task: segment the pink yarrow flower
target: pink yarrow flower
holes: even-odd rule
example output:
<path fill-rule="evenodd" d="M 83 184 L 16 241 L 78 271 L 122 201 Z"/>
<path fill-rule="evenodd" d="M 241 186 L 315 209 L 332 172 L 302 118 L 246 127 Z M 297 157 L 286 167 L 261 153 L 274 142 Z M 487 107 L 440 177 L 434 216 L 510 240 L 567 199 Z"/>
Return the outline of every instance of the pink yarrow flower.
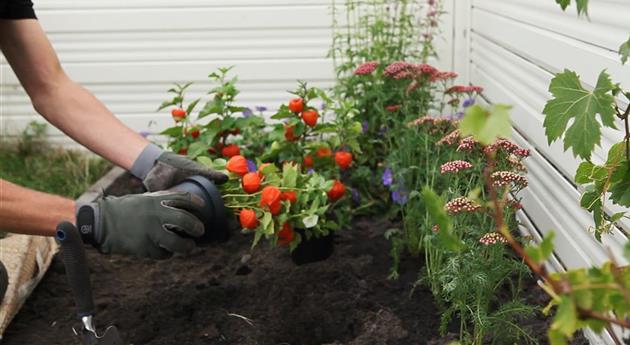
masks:
<path fill-rule="evenodd" d="M 398 111 L 401 107 L 401 105 L 388 105 L 390 106 L 386 106 L 385 109 L 386 110 L 390 112 L 394 112 Z"/>
<path fill-rule="evenodd" d="M 435 121 L 435 118 L 431 116 L 427 115 L 426 115 L 411 121 L 407 123 L 407 126 L 410 127 L 420 126 L 424 124 L 430 122 L 432 125 Z"/>
<path fill-rule="evenodd" d="M 528 182 L 525 176 L 509 171 L 499 171 L 492 173 L 491 177 L 493 181 L 493 185 L 496 187 L 503 187 L 512 184 L 520 188 L 524 188 L 528 186 Z"/>
<path fill-rule="evenodd" d="M 448 94 L 457 93 L 455 94 L 466 93 L 481 93 L 483 90 L 483 88 L 479 86 L 456 85 L 455 85 L 446 90 L 447 95 Z"/>
<path fill-rule="evenodd" d="M 373 73 L 375 71 L 379 64 L 377 61 L 370 61 L 360 65 L 354 72 L 354 75 L 364 75 Z"/>
<path fill-rule="evenodd" d="M 464 151 L 469 152 L 473 150 L 478 142 L 471 136 L 470 136 L 460 140 L 459 145 L 457 149 L 457 151 Z"/>
<path fill-rule="evenodd" d="M 448 162 L 442 165 L 440 169 L 441 173 L 441 174 L 450 173 L 456 173 L 462 170 L 464 170 L 472 168 L 473 166 L 472 164 L 466 161 L 461 160 L 458 160 L 454 161 Z"/>
<path fill-rule="evenodd" d="M 458 77 L 458 74 L 454 72 L 438 72 L 433 75 L 432 76 L 430 79 L 431 82 L 441 81 L 445 80 L 454 79 Z"/>
<path fill-rule="evenodd" d="M 445 144 L 450 145 L 454 145 L 460 138 L 460 133 L 459 129 L 457 129 L 448 134 L 439 140 L 436 144 L 439 145 L 443 145 Z"/>
<path fill-rule="evenodd" d="M 465 197 L 459 197 L 448 202 L 445 206 L 445 210 L 449 215 L 453 215 L 466 212 L 470 213 L 479 211 L 482 207 L 473 201 Z"/>
<path fill-rule="evenodd" d="M 497 232 L 490 232 L 481 237 L 479 241 L 482 244 L 487 246 L 499 243 L 506 243 L 508 242 L 506 238 L 504 236 Z"/>

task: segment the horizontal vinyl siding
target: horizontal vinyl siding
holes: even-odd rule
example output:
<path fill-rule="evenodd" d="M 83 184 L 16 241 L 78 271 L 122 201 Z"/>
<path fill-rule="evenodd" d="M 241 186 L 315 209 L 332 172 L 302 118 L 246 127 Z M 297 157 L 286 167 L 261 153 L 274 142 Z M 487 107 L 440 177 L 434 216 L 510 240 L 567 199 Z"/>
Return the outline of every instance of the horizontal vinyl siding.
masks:
<path fill-rule="evenodd" d="M 217 67 L 234 66 L 233 73 L 239 77 L 238 87 L 243 91 L 238 97 L 238 104 L 251 107 L 262 105 L 272 110 L 291 96 L 286 91 L 296 88 L 297 80 L 307 80 L 315 86 L 330 86 L 334 77 L 331 60 L 326 57 L 332 38 L 330 0 L 283 0 L 261 1 L 251 0 L 113 1 L 96 0 L 83 2 L 54 0 L 35 1 L 39 19 L 58 54 L 67 73 L 103 101 L 118 117 L 135 130 L 157 132 L 172 124 L 167 112 L 156 113 L 155 109 L 167 96 L 166 91 L 173 82 L 195 82 L 189 93 L 190 99 L 204 95 L 211 86 L 206 76 Z M 0 65 L 2 92 L 2 116 L 0 125 L 3 136 L 14 135 L 23 129 L 30 121 L 42 118 L 36 114 L 7 64 L 3 61 Z M 55 129 L 49 128 L 50 141 L 66 144 L 73 143 Z"/>
<path fill-rule="evenodd" d="M 621 66 L 617 49 L 629 37 L 630 27 L 627 17 L 630 13 L 630 1 L 601 0 L 590 2 L 590 21 L 576 16 L 574 8 L 564 14 L 552 0 L 465 0 L 458 9 L 468 15 L 469 25 L 455 34 L 465 36 L 459 40 L 467 43 L 469 47 L 459 61 L 466 65 L 465 80 L 483 86 L 485 99 L 492 103 L 505 103 L 513 105 L 512 120 L 515 130 L 514 138 L 517 143 L 532 150 L 532 155 L 525 162 L 529 172 L 529 186 L 522 194 L 525 213 L 518 214 L 524 226 L 539 240 L 541 235 L 553 230 L 556 234 L 556 251 L 552 268 L 556 269 L 585 267 L 609 261 L 609 250 L 621 264 L 629 263 L 622 254 L 630 228 L 630 221 L 624 220 L 609 234 L 603 235 L 603 243 L 597 242 L 590 230 L 593 226 L 592 216 L 579 206 L 580 190 L 572 180 L 579 162 L 570 152 L 565 152 L 561 140 L 549 145 L 544 133 L 542 109 L 551 97 L 548 90 L 553 75 L 567 68 L 576 71 L 581 77 L 587 88 L 592 88 L 603 68 L 625 88 L 630 88 L 630 65 Z M 593 162 L 602 163 L 611 145 L 622 140 L 624 134 L 619 130 L 604 129 L 601 145 L 594 154 Z M 608 335 L 595 336 L 590 334 L 593 344 L 611 344 L 613 339 Z M 608 203 L 606 207 L 609 213 L 620 211 L 619 207 Z"/>

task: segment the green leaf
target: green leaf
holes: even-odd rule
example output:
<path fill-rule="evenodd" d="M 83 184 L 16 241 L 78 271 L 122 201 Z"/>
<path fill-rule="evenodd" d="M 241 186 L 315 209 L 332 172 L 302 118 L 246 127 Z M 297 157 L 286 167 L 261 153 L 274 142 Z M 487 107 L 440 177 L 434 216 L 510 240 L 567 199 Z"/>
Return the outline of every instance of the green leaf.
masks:
<path fill-rule="evenodd" d="M 203 154 L 207 152 L 208 148 L 208 147 L 205 143 L 201 142 L 198 141 L 191 144 L 188 149 L 188 156 L 194 158 Z"/>
<path fill-rule="evenodd" d="M 512 128 L 509 115 L 510 106 L 499 104 L 492 106 L 489 110 L 477 105 L 468 108 L 465 115 L 460 124 L 460 130 L 463 137 L 472 135 L 475 139 L 483 144 L 488 145 L 493 143 L 499 138 L 506 138 L 511 136 Z"/>
<path fill-rule="evenodd" d="M 570 4 L 570 0 L 556 0 L 556 3 L 558 3 L 564 11 Z"/>
<path fill-rule="evenodd" d="M 591 174 L 592 174 L 593 169 L 595 166 L 593 163 L 589 162 L 582 162 L 579 166 L 576 172 L 575 181 L 577 183 L 582 184 L 586 184 L 592 182 Z"/>
<path fill-rule="evenodd" d="M 197 99 L 188 105 L 186 112 L 187 114 L 191 114 L 196 106 L 200 100 L 201 99 Z"/>
<path fill-rule="evenodd" d="M 437 235 L 442 245 L 448 250 L 458 252 L 463 248 L 463 244 L 461 240 L 456 237 L 452 232 L 452 226 L 449 217 L 444 208 L 444 200 L 436 194 L 431 188 L 424 186 L 422 193 L 428 211 L 434 224 L 438 225 L 440 229 Z"/>
<path fill-rule="evenodd" d="M 261 220 L 262 227 L 262 231 L 267 235 L 273 235 L 274 233 L 274 227 L 272 214 L 269 212 L 264 212 L 263 216 Z"/>
<path fill-rule="evenodd" d="M 161 132 L 160 131 L 160 135 L 164 135 L 172 137 L 178 137 L 182 135 L 182 128 L 179 126 L 175 126 L 166 129 Z"/>
<path fill-rule="evenodd" d="M 569 296 L 563 295 L 560 302 L 552 323 L 550 329 L 557 332 L 562 335 L 570 339 L 578 328 L 578 320 L 577 309 L 575 304 L 573 300 Z"/>
<path fill-rule="evenodd" d="M 589 160 L 596 145 L 600 145 L 601 135 L 601 126 L 597 119 L 598 113 L 603 125 L 615 129 L 615 111 L 614 107 L 615 99 L 610 93 L 614 87 L 606 71 L 602 71 L 599 77 L 596 88 L 591 92 L 583 87 L 578 75 L 574 71 L 565 70 L 564 72 L 556 75 L 552 80 L 549 90 L 555 97 L 548 101 L 543 111 L 545 115 L 544 125 L 547 137 L 550 144 L 559 138 L 564 134 L 564 150 L 571 148 L 574 155 Z M 570 119 L 575 120 L 567 130 Z"/>
<path fill-rule="evenodd" d="M 627 42 L 625 42 L 621 45 L 619 49 L 619 53 L 621 56 L 621 60 L 622 64 L 625 64 L 630 56 L 630 37 Z"/>
<path fill-rule="evenodd" d="M 297 184 L 297 178 L 298 174 L 297 167 L 292 164 L 284 164 L 283 167 L 283 187 L 291 188 L 295 188 Z"/>
<path fill-rule="evenodd" d="M 550 345 L 567 345 L 568 343 L 568 338 L 565 336 L 560 332 L 556 330 L 549 329 L 548 332 L 548 336 Z"/>
<path fill-rule="evenodd" d="M 578 15 L 584 14 L 588 16 L 588 0 L 576 0 L 577 9 Z"/>
<path fill-rule="evenodd" d="M 630 260 L 630 240 L 629 243 L 628 241 L 624 247 L 624 255 L 626 258 L 626 259 Z"/>
<path fill-rule="evenodd" d="M 630 163 L 626 161 L 617 168 L 613 174 L 611 179 L 613 182 L 610 187 L 609 191 L 611 194 L 611 199 L 613 202 L 622 206 L 630 207 Z"/>
<path fill-rule="evenodd" d="M 157 110 L 158 111 L 159 111 L 167 107 L 175 105 L 183 101 L 183 98 L 179 96 L 177 96 L 172 99 L 168 101 L 163 102 L 159 107 Z"/>
<path fill-rule="evenodd" d="M 525 248 L 526 253 L 537 263 L 542 263 L 550 257 L 553 252 L 554 247 L 553 244 L 553 240 L 555 237 L 555 232 L 549 232 L 543 239 L 543 241 L 538 245 L 530 245 Z"/>
<path fill-rule="evenodd" d="M 212 159 L 208 157 L 204 156 L 201 156 L 196 158 L 196 161 L 205 166 L 209 168 L 213 168 L 214 166 Z"/>

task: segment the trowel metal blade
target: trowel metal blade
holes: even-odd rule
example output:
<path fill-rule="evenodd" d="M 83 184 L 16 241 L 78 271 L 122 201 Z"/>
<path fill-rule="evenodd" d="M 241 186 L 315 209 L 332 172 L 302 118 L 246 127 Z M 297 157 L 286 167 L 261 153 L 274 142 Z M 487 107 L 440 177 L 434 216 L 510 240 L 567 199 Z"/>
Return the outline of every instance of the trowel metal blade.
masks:
<path fill-rule="evenodd" d="M 99 338 L 98 343 L 100 345 L 123 345 L 123 342 L 119 333 L 118 329 L 114 326 L 110 326 L 105 332 L 102 337 Z"/>
<path fill-rule="evenodd" d="M 97 336 L 93 333 L 85 330 L 82 331 L 81 338 L 83 345 L 123 345 L 123 342 L 120 336 L 119 332 L 115 326 L 110 326 L 105 332 L 102 336 Z"/>

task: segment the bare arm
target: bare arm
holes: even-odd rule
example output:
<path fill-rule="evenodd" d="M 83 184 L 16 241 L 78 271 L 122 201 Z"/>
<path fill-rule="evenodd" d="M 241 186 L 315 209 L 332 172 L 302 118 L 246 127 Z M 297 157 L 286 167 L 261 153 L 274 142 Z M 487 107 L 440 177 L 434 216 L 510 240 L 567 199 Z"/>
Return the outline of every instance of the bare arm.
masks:
<path fill-rule="evenodd" d="M 57 223 L 66 220 L 75 223 L 75 202 L 71 200 L 62 197 L 35 191 L 21 187 L 4 180 L 0 179 L 0 218 L 2 221 L 0 224 L 0 231 L 12 232 L 33 235 L 54 236 Z"/>
<path fill-rule="evenodd" d="M 56 127 L 97 154 L 126 169 L 130 169 L 138 156 L 148 143 L 148 141 L 124 125 L 98 100 L 88 91 L 71 80 L 65 73 L 61 66 L 54 50 L 37 20 L 0 20 L 0 48 L 28 94 L 36 110 Z"/>

